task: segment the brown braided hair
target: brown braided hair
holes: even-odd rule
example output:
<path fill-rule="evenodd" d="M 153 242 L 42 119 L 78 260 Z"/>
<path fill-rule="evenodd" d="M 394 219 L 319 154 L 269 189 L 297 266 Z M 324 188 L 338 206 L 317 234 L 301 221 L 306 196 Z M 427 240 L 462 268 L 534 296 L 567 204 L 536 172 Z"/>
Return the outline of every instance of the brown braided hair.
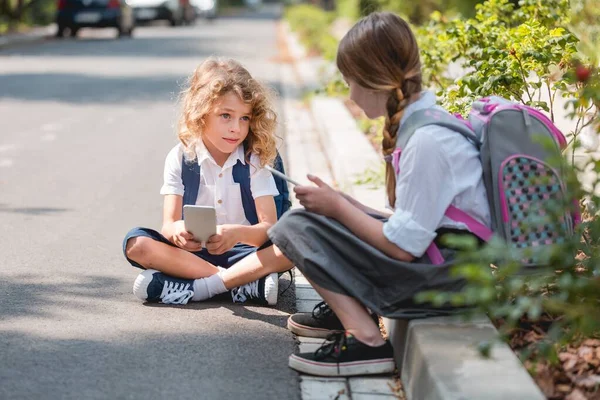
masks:
<path fill-rule="evenodd" d="M 416 39 L 408 23 L 398 16 L 389 12 L 377 12 L 368 15 L 356 23 L 342 39 L 339 45 L 336 62 L 338 68 L 344 77 L 355 82 L 364 88 L 389 94 L 386 106 L 385 124 L 383 130 L 382 149 L 384 156 L 392 154 L 396 146 L 398 128 L 406 106 L 417 98 L 422 89 L 421 63 Z M 395 206 L 396 175 L 390 162 L 386 164 L 386 189 L 390 205 Z"/>

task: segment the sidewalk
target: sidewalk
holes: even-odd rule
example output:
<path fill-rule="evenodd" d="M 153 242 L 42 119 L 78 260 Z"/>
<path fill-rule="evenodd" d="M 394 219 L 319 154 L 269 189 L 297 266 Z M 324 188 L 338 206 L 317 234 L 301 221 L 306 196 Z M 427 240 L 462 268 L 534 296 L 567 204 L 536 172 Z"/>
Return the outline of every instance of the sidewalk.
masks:
<path fill-rule="evenodd" d="M 34 27 L 30 29 L 26 32 L 8 33 L 9 34 L 0 35 L 0 49 L 13 45 L 27 43 L 31 42 L 35 42 L 46 39 L 53 36 L 56 32 L 56 24 L 52 24 L 42 27 Z"/>

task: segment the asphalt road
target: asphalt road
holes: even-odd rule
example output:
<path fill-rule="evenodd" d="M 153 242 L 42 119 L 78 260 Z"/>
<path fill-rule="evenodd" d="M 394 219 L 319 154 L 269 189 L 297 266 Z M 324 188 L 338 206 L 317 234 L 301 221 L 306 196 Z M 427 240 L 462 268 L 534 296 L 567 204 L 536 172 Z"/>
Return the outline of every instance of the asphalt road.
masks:
<path fill-rule="evenodd" d="M 238 58 L 254 75 L 277 89 L 280 84 L 276 40 L 277 9 L 267 8 L 260 11 L 179 28 L 156 26 L 139 28 L 132 39 L 114 39 L 114 31 L 83 31 L 80 39 L 51 40 L 0 50 L 0 399 L 231 399 L 299 399 L 297 374 L 287 367 L 287 356 L 295 350 L 293 337 L 285 328 L 286 317 L 293 311 L 293 290 L 286 291 L 277 308 L 234 305 L 225 300 L 181 306 L 147 305 L 136 300 L 130 290 L 138 271 L 125 262 L 121 252 L 123 234 L 136 225 L 160 228 L 162 199 L 159 194 L 164 158 L 176 141 L 177 95 L 195 66 L 210 54 Z"/>

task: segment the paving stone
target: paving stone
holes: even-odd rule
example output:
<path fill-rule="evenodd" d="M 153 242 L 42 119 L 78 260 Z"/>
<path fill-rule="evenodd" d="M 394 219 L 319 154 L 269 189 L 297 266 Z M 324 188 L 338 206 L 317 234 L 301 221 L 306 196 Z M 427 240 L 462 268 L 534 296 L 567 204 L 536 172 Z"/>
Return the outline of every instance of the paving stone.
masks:
<path fill-rule="evenodd" d="M 365 393 L 357 393 L 351 392 L 351 396 L 352 400 L 396 400 L 403 399 L 403 398 L 396 395 L 377 394 L 369 393 L 371 394 Z"/>
<path fill-rule="evenodd" d="M 296 296 L 297 300 L 313 300 L 322 301 L 322 297 L 311 287 L 300 287 L 296 286 Z"/>
<path fill-rule="evenodd" d="M 301 395 L 303 400 L 350 400 L 346 379 L 344 378 L 324 378 L 308 376 L 302 376 L 300 381 Z"/>
<path fill-rule="evenodd" d="M 392 388 L 397 385 L 392 377 L 353 377 L 348 379 L 350 390 L 352 394 L 352 398 L 355 399 L 357 394 L 367 394 L 390 395 L 394 395 Z"/>
<path fill-rule="evenodd" d="M 312 311 L 316 304 L 317 304 L 321 301 L 319 300 L 297 300 L 296 307 L 297 308 L 297 312 L 303 313 L 304 312 L 312 312 Z"/>

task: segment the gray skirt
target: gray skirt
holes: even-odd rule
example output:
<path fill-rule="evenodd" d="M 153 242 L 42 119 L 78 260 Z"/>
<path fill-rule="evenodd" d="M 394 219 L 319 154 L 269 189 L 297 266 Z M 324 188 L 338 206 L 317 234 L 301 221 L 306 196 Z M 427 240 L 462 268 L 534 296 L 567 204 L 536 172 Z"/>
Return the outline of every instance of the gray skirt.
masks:
<path fill-rule="evenodd" d="M 338 221 L 300 209 L 288 211 L 268 232 L 269 237 L 309 280 L 322 287 L 334 292 L 354 297 L 364 305 L 380 315 L 392 318 L 420 318 L 438 315 L 446 315 L 459 311 L 450 307 L 444 308 L 435 308 L 428 304 L 417 304 L 414 300 L 415 295 L 424 290 L 458 291 L 464 286 L 465 282 L 450 276 L 450 270 L 457 253 L 450 249 L 439 248 L 447 263 L 440 265 L 433 265 L 426 256 L 410 262 L 403 262 L 389 257 L 379 250 L 361 240 Z"/>

